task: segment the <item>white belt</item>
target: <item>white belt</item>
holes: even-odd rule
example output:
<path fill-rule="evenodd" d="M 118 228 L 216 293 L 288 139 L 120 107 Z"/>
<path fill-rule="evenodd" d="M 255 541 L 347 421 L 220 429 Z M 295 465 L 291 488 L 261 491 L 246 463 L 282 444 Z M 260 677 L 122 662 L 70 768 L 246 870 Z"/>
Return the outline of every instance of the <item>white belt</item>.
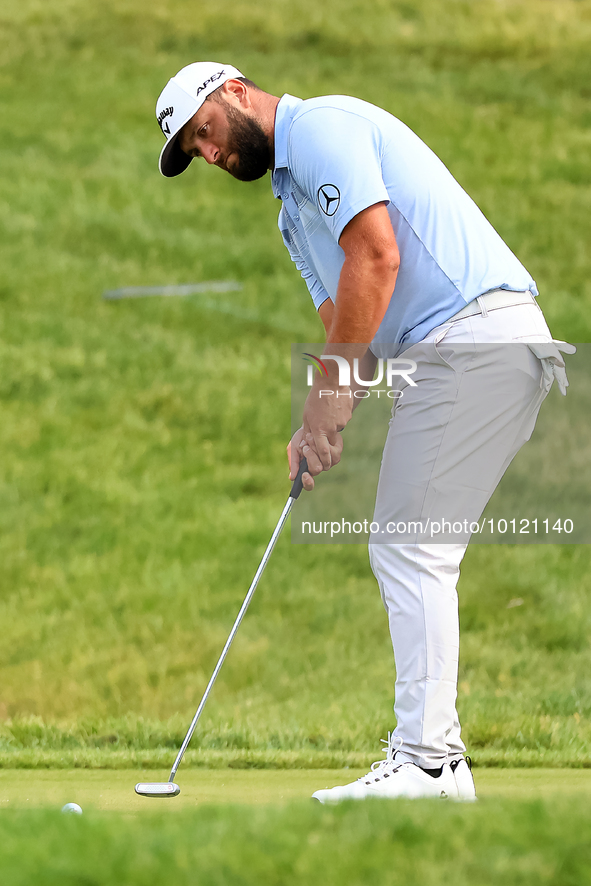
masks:
<path fill-rule="evenodd" d="M 479 314 L 486 317 L 489 311 L 496 310 L 502 308 L 525 304 L 537 304 L 530 290 L 522 291 L 514 291 L 499 289 L 495 289 L 488 292 L 478 297 L 449 319 L 453 321 L 477 315 Z"/>

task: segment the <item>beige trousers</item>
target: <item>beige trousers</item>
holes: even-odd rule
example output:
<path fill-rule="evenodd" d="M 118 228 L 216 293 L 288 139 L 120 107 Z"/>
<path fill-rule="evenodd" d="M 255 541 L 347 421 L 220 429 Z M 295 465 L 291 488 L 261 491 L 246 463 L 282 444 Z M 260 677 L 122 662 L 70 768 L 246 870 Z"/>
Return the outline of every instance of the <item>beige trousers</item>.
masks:
<path fill-rule="evenodd" d="M 424 531 L 414 530 L 399 539 L 379 531 L 370 537 L 370 560 L 388 616 L 396 663 L 395 712 L 397 723 L 395 737 L 402 739 L 401 754 L 424 768 L 436 768 L 464 752 L 456 706 L 459 644 L 457 580 L 470 535 L 432 537 L 425 529 L 435 521 L 477 521 L 512 458 L 531 435 L 549 385 L 543 383 L 542 364 L 527 347 L 527 342 L 551 342 L 551 336 L 540 308 L 534 303 L 503 308 L 447 323 L 433 330 L 424 341 L 407 349 L 402 356 L 416 361 L 415 386 L 400 387 L 404 395 L 396 402 L 384 450 L 373 520 L 381 526 L 421 523 Z"/>

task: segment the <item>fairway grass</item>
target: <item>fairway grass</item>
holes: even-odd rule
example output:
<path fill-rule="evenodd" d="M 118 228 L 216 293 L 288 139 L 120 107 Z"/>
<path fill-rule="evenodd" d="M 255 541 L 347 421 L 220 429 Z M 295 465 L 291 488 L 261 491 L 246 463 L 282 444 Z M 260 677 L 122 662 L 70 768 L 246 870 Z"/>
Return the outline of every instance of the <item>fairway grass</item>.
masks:
<path fill-rule="evenodd" d="M 106 771 L 94 770 L 5 770 L 0 773 L 0 809 L 61 808 L 66 802 L 76 802 L 86 810 L 147 814 L 164 805 L 168 810 L 176 812 L 204 805 L 274 805 L 309 799 L 315 790 L 351 782 L 365 773 L 367 769 L 317 770 L 187 770 L 179 773 L 176 781 L 181 787 L 181 794 L 176 798 L 157 799 L 140 797 L 134 793 L 134 785 L 139 782 L 168 780 L 169 771 L 135 770 Z M 591 771 L 555 769 L 479 769 L 475 774 L 479 799 L 546 800 L 568 796 L 591 799 Z"/>

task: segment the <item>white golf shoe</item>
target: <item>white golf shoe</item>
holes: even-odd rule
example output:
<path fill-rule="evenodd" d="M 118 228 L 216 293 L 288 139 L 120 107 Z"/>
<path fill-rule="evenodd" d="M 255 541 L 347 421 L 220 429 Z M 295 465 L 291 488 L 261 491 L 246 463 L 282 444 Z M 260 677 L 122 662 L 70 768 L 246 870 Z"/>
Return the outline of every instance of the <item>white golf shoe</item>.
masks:
<path fill-rule="evenodd" d="M 415 764 L 400 756 L 397 750 L 393 749 L 393 737 L 389 733 L 385 760 L 373 763 L 369 772 L 364 776 L 349 784 L 315 792 L 312 797 L 325 805 L 352 799 L 382 798 L 391 799 L 402 797 L 415 799 L 424 797 L 458 799 L 458 789 L 454 775 L 449 764 L 442 765 L 441 773 L 436 777 L 430 775 Z"/>
<path fill-rule="evenodd" d="M 473 802 L 477 800 L 474 781 L 471 770 L 471 761 L 470 757 L 462 758 L 451 762 L 450 767 L 454 776 L 458 792 L 458 799 L 465 802 Z"/>

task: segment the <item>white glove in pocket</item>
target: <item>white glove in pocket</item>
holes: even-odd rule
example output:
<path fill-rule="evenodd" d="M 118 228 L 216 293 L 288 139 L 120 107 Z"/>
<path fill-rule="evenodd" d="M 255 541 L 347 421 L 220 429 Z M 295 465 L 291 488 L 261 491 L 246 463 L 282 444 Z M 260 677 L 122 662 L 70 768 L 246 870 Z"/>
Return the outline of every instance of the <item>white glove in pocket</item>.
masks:
<path fill-rule="evenodd" d="M 543 372 L 540 387 L 548 393 L 555 379 L 558 384 L 561 394 L 566 396 L 566 390 L 569 384 L 563 354 L 576 354 L 576 347 L 566 342 L 557 340 L 547 342 L 533 343 L 527 343 L 530 350 L 542 363 Z"/>

